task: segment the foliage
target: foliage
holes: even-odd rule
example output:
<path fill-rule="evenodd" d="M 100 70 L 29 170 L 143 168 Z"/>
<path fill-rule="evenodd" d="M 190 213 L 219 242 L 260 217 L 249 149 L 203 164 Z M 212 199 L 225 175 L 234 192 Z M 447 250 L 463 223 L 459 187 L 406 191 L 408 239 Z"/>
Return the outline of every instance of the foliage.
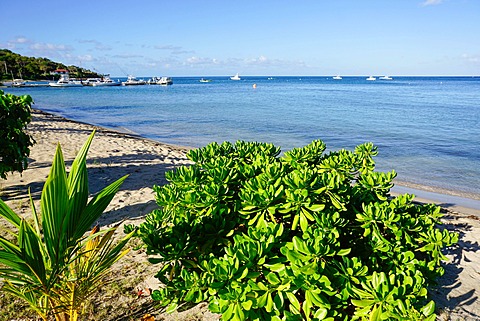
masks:
<path fill-rule="evenodd" d="M 16 171 L 21 172 L 28 167 L 28 157 L 30 153 L 29 147 L 33 146 L 35 142 L 32 136 L 25 132 L 27 126 L 31 120 L 31 105 L 33 101 L 30 95 L 17 96 L 10 94 L 5 94 L 0 90 L 0 178 L 6 179 L 6 173 Z"/>
<path fill-rule="evenodd" d="M 33 80 L 38 80 L 51 78 L 50 72 L 51 72 L 57 69 L 68 69 L 71 77 L 81 77 L 88 78 L 99 77 L 98 73 L 79 67 L 73 65 L 69 66 L 56 62 L 54 62 L 46 58 L 39 58 L 22 56 L 6 49 L 0 49 L 0 80 L 11 80 L 15 78 L 19 78 Z"/>
<path fill-rule="evenodd" d="M 13 241 L 0 236 L 0 263 L 5 266 L 0 270 L 0 276 L 5 282 L 2 290 L 14 295 L 27 302 L 44 321 L 51 315 L 55 315 L 56 320 L 76 320 L 86 300 L 98 289 L 103 277 L 108 271 L 111 265 L 129 251 L 123 249 L 131 234 L 127 236 L 115 245 L 112 239 L 113 234 L 117 227 L 99 231 L 98 227 L 93 229 L 89 236 L 84 235 L 106 208 L 127 176 L 121 178 L 98 193 L 89 201 L 88 180 L 86 164 L 86 156 L 94 134 L 93 131 L 73 162 L 70 173 L 67 175 L 60 145 L 58 145 L 50 173 L 44 186 L 41 197 L 41 212 L 39 216 L 32 202 L 33 223 L 28 222 L 9 208 L 4 202 L 0 199 L 0 215 L 14 226 L 14 230 L 10 231 Z"/>
<path fill-rule="evenodd" d="M 427 286 L 444 272 L 439 263 L 445 259 L 440 250 L 458 241 L 458 235 L 437 228 L 441 215 L 434 205 L 414 205 L 412 194 L 391 198 L 389 192 L 396 172 L 375 172 L 373 157 L 378 153 L 371 142 L 358 146 L 354 152 L 343 150 L 326 153 L 324 142 L 316 141 L 305 147 L 293 149 L 280 156 L 280 149 L 271 144 L 240 142 L 234 143 L 213 144 L 189 152 L 187 157 L 196 164 L 167 173 L 168 185 L 154 187 L 160 208 L 152 212 L 137 229 L 137 235 L 143 239 L 152 263 L 163 263 L 156 276 L 165 286 L 154 291 L 152 297 L 173 312 L 182 302 L 209 302 L 210 311 L 221 314 L 224 320 L 434 320 L 434 301 L 427 302 Z M 128 226 L 126 230 L 131 231 L 135 226 Z"/>

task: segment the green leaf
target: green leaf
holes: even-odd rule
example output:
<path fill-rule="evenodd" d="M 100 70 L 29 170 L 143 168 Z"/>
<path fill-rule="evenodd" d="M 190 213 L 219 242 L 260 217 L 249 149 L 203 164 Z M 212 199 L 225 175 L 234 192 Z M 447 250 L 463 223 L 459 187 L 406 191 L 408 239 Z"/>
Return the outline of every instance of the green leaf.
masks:
<path fill-rule="evenodd" d="M 353 305 L 360 307 L 365 307 L 369 306 L 374 305 L 376 301 L 375 300 L 367 299 L 362 300 L 352 299 L 351 301 Z"/>
<path fill-rule="evenodd" d="M 301 308 L 298 300 L 295 295 L 291 292 L 286 292 L 287 297 L 290 302 L 295 308 L 297 312 L 299 312 Z"/>
<path fill-rule="evenodd" d="M 16 227 L 18 228 L 20 225 L 21 219 L 19 215 L 18 215 L 14 212 L 6 205 L 2 199 L 0 199 L 0 215 Z"/>
<path fill-rule="evenodd" d="M 66 235 L 62 228 L 68 205 L 67 179 L 63 157 L 60 145 L 57 145 L 57 149 L 54 158 L 51 170 L 43 189 L 41 197 L 42 221 L 42 225 L 44 232 L 44 237 L 47 250 L 54 266 L 61 263 L 67 253 Z"/>
<path fill-rule="evenodd" d="M 280 280 L 278 277 L 274 272 L 266 274 L 266 278 L 269 283 L 273 285 L 276 285 L 282 282 Z"/>
<path fill-rule="evenodd" d="M 166 313 L 171 313 L 175 312 L 178 306 L 179 305 L 175 302 L 174 302 L 170 304 L 169 304 L 166 309 Z"/>
<path fill-rule="evenodd" d="M 348 248 L 346 249 L 342 249 L 338 251 L 337 252 L 336 254 L 340 256 L 345 256 L 349 254 L 350 254 L 351 250 L 352 249 Z"/>
<path fill-rule="evenodd" d="M 272 312 L 273 310 L 274 304 L 271 293 L 267 293 L 266 300 L 265 310 L 268 312 Z"/>
<path fill-rule="evenodd" d="M 435 312 L 435 303 L 432 299 L 430 302 L 423 307 L 421 308 L 420 312 L 426 317 L 427 317 L 431 315 Z"/>

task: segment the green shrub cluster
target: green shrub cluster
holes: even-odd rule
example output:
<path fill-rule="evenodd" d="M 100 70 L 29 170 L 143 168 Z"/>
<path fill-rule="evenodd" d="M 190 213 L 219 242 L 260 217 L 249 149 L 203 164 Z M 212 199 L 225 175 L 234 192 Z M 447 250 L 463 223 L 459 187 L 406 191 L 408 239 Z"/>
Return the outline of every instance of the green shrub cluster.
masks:
<path fill-rule="evenodd" d="M 29 149 L 35 142 L 32 136 L 25 132 L 27 126 L 31 120 L 31 105 L 33 101 L 30 95 L 18 96 L 7 94 L 0 90 L 0 178 L 6 179 L 6 173 L 17 171 L 21 173 L 28 166 L 28 157 L 30 153 Z"/>
<path fill-rule="evenodd" d="M 439 208 L 433 205 L 414 205 L 412 194 L 393 197 L 389 194 L 396 173 L 375 172 L 373 157 L 378 153 L 372 143 L 361 144 L 353 151 L 342 150 L 325 153 L 325 143 L 317 140 L 304 147 L 291 150 L 280 156 L 280 149 L 271 144 L 238 141 L 234 143 L 213 144 L 189 152 L 187 156 L 196 164 L 167 173 L 168 185 L 155 188 L 159 209 L 149 214 L 137 230 L 137 235 L 143 239 L 152 263 L 162 263 L 156 276 L 165 286 L 152 292 L 152 297 L 173 312 L 182 302 L 208 302 L 211 312 L 222 314 L 222 320 L 435 320 L 435 304 L 427 298 L 427 287 L 444 272 L 440 264 L 445 258 L 440 250 L 458 241 L 458 235 L 438 228 L 440 216 Z M 129 225 L 127 232 L 135 228 Z"/>

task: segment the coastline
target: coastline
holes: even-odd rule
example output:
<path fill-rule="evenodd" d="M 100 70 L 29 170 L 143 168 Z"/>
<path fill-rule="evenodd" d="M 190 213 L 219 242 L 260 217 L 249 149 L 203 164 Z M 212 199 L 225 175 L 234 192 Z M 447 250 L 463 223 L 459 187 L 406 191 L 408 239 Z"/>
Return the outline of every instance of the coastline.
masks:
<path fill-rule="evenodd" d="M 9 174 L 7 180 L 0 182 L 0 195 L 13 210 L 25 216 L 30 215 L 31 211 L 27 195 L 30 188 L 34 202 L 39 210 L 40 193 L 49 171 L 57 143 L 61 144 L 67 168 L 93 128 L 97 131 L 87 158 L 90 190 L 93 194 L 113 181 L 126 174 L 130 175 L 98 223 L 102 226 L 108 226 L 119 222 L 138 225 L 148 213 L 157 208 L 152 187 L 166 183 L 164 173 L 178 166 L 190 164 L 185 155 L 190 148 L 161 143 L 133 134 L 70 120 L 60 116 L 35 109 L 32 114 L 33 118 L 27 130 L 34 136 L 36 143 L 31 149 L 29 167 L 21 175 L 17 173 Z M 449 261 L 444 264 L 446 273 L 439 281 L 439 286 L 432 290 L 432 297 L 436 302 L 440 320 L 476 320 L 480 319 L 480 262 L 480 209 L 464 209 L 445 198 L 443 202 L 434 201 L 441 205 L 445 216 L 443 220 L 445 228 L 460 233 L 460 243 L 445 251 Z M 115 279 L 144 278 L 136 283 L 134 290 L 155 289 L 158 284 L 153 276 L 158 270 L 157 266 L 147 265 L 146 256 L 142 250 L 132 250 L 115 270 Z M 202 316 L 194 320 L 219 320 L 206 310 L 206 305 L 201 305 L 198 312 Z M 171 320 L 182 319 L 179 314 L 167 315 L 161 311 L 157 311 L 163 320 Z M 122 300 L 113 299 L 106 303 L 119 310 L 123 309 Z M 430 203 L 431 194 L 421 194 L 418 190 L 416 201 L 421 202 L 426 201 Z M 148 302 L 148 295 L 139 296 L 133 301 L 135 306 Z M 393 193 L 403 193 L 401 182 L 396 182 L 396 188 Z M 131 267 L 134 263 L 142 266 L 142 271 Z M 107 320 L 115 320 L 115 315 L 111 315 Z M 127 269 L 129 274 L 125 276 Z"/>
<path fill-rule="evenodd" d="M 480 216 L 480 194 L 470 193 L 424 185 L 417 184 L 405 181 L 397 177 L 394 181 L 395 186 L 391 190 L 392 195 L 405 194 L 405 193 L 414 194 L 417 201 L 423 203 L 435 203 L 447 209 L 454 211 L 472 215 Z M 173 148 L 187 149 L 192 149 L 195 147 L 177 145 L 160 142 L 140 135 L 124 127 L 102 127 L 85 122 L 70 119 L 58 114 L 35 109 L 35 112 L 51 115 L 62 118 L 66 121 L 79 123 L 97 128 L 101 128 L 115 132 L 133 136 L 139 139 L 145 140 L 170 146 Z"/>

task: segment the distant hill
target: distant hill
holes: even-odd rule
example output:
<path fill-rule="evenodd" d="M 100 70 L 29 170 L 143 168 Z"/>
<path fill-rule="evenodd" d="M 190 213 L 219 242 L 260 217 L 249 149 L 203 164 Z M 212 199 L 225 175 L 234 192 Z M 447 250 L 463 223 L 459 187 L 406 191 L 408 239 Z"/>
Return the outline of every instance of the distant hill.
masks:
<path fill-rule="evenodd" d="M 55 79 L 60 76 L 51 73 L 58 69 L 65 69 L 69 71 L 71 77 L 82 78 L 86 78 L 101 77 L 98 73 L 74 65 L 68 66 L 64 65 L 64 64 L 52 61 L 46 58 L 40 58 L 23 56 L 6 49 L 0 49 L 0 81 L 5 80 L 19 79 L 30 80 Z"/>

